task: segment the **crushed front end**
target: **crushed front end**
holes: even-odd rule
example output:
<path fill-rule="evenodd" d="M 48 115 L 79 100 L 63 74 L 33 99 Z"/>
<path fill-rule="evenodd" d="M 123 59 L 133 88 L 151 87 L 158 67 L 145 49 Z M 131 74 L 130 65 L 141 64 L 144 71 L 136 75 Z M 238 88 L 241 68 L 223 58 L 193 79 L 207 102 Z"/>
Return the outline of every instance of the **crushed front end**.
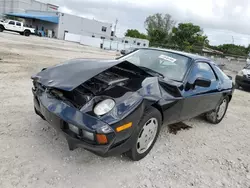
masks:
<path fill-rule="evenodd" d="M 40 116 L 59 132 L 63 133 L 67 140 L 70 150 L 80 147 L 84 148 L 100 156 L 106 156 L 123 153 L 129 150 L 135 138 L 134 135 L 134 129 L 142 116 L 144 107 L 142 102 L 143 98 L 135 92 L 142 84 L 136 84 L 132 78 L 130 77 L 139 79 L 139 83 L 145 79 L 143 77 L 124 71 L 122 67 L 113 67 L 108 70 L 102 72 L 90 78 L 79 85 L 68 89 L 69 87 L 60 83 L 60 87 L 57 85 L 60 81 L 57 77 L 50 80 L 42 81 L 47 77 L 43 74 L 41 80 L 41 72 L 32 77 L 33 83 L 34 106 L 36 114 Z M 97 104 L 106 99 L 111 99 L 115 101 L 116 105 L 110 112 L 104 115 L 96 115 L 93 109 Z M 58 83 L 51 83 L 56 80 Z M 130 87 L 131 83 L 133 83 L 133 87 Z"/>
<path fill-rule="evenodd" d="M 82 147 L 86 149 L 94 152 L 100 155 L 106 155 L 115 138 L 115 133 L 113 129 L 107 124 L 97 118 L 85 113 L 80 112 L 73 104 L 67 101 L 60 100 L 58 97 L 53 94 L 53 91 L 45 87 L 38 83 L 34 82 L 34 86 L 32 90 L 33 91 L 35 112 L 45 120 L 59 132 L 63 132 L 68 142 L 69 148 L 72 150 L 78 147 Z"/>

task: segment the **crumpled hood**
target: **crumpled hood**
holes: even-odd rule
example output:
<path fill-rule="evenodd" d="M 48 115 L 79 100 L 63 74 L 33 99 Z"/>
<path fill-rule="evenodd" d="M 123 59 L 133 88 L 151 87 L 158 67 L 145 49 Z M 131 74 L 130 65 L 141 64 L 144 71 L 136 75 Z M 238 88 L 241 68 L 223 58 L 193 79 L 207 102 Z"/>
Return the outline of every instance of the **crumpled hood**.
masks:
<path fill-rule="evenodd" d="M 32 77 L 33 80 L 35 80 L 43 85 L 47 87 L 51 87 L 61 89 L 66 91 L 70 91 L 91 78 L 108 69 L 122 62 L 123 61 L 115 60 L 106 60 L 86 59 L 74 59 L 66 62 L 46 69 L 40 72 L 33 76 Z"/>

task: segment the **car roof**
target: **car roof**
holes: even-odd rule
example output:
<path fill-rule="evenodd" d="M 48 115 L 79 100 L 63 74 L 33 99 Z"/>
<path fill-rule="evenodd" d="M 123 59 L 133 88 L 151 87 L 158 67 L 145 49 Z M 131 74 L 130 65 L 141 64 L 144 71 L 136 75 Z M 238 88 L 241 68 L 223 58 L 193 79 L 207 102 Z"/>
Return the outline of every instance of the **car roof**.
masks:
<path fill-rule="evenodd" d="M 161 51 L 170 52 L 181 55 L 188 57 L 194 60 L 205 60 L 207 62 L 211 62 L 212 64 L 211 59 L 198 55 L 184 52 L 175 50 L 168 49 L 158 48 L 138 48 L 141 49 L 156 50 Z"/>

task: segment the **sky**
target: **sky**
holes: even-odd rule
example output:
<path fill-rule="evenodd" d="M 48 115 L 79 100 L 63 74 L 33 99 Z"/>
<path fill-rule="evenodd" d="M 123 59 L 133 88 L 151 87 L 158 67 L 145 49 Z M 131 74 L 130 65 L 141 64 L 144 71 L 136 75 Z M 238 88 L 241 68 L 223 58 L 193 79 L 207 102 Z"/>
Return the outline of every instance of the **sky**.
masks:
<path fill-rule="evenodd" d="M 116 19 L 118 19 L 117 30 L 117 35 L 121 37 L 123 36 L 127 29 L 137 29 L 141 32 L 146 33 L 144 26 L 144 22 L 147 16 L 157 13 L 167 13 L 171 15 L 174 20 L 176 20 L 177 24 L 183 22 L 191 22 L 200 26 L 208 37 L 210 44 L 215 45 L 226 43 L 232 43 L 247 46 L 250 42 L 250 0 L 47 0 L 46 2 L 52 3 L 60 6 L 60 11 L 102 21 L 108 22 L 114 24 Z"/>

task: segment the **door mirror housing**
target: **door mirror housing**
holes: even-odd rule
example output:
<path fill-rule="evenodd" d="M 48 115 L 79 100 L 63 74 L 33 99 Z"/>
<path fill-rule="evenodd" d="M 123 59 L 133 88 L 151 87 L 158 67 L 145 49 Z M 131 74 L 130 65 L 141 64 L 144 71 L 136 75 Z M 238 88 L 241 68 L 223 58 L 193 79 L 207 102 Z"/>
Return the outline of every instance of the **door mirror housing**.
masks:
<path fill-rule="evenodd" d="M 210 87 L 211 83 L 211 80 L 203 78 L 197 78 L 194 83 L 194 86 L 206 87 Z"/>

